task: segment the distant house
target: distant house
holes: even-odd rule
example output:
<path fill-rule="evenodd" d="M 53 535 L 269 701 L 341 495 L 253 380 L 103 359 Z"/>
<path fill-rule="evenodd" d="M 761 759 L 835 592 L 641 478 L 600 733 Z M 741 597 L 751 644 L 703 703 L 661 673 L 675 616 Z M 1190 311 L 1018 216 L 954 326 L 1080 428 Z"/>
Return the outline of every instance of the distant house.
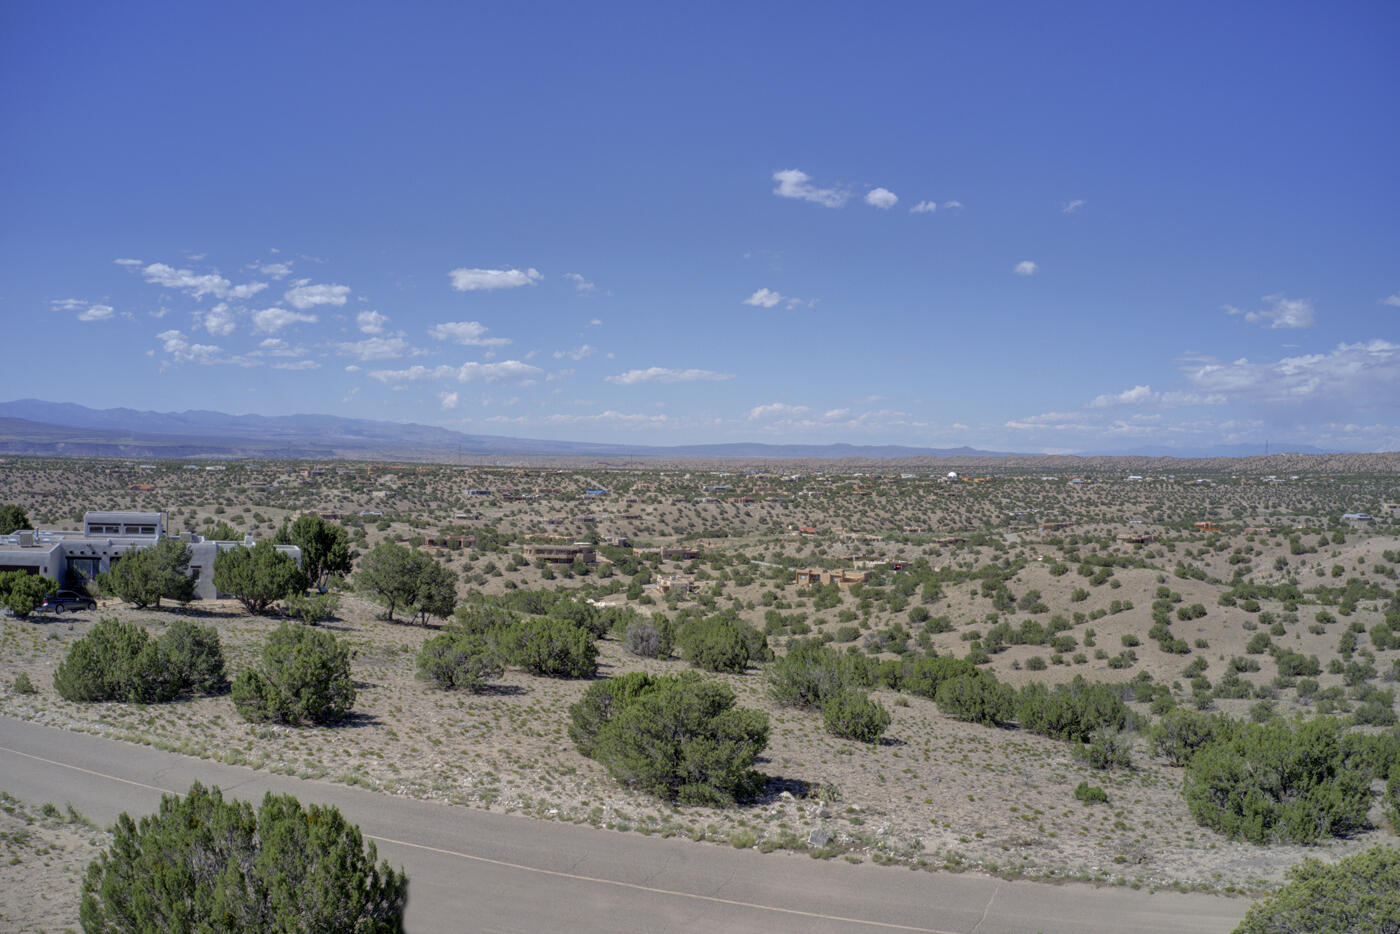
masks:
<path fill-rule="evenodd" d="M 554 564 L 571 564 L 580 560 L 587 564 L 596 563 L 596 554 L 594 546 L 589 543 L 555 544 L 542 544 L 530 543 L 522 546 L 522 556 L 528 560 L 541 560 Z"/>
<path fill-rule="evenodd" d="M 584 495 L 594 497 L 605 496 L 610 494 L 610 490 L 599 488 L 597 489 L 588 489 L 584 491 Z"/>
<path fill-rule="evenodd" d="M 21 571 L 53 578 L 63 587 L 75 587 L 111 570 L 128 553 L 151 547 L 168 536 L 165 513 L 156 512 L 113 511 L 89 511 L 84 514 L 82 531 L 23 531 L 0 537 L 0 571 Z M 213 563 L 218 554 L 233 548 L 254 545 L 251 535 L 241 541 L 208 541 L 191 532 L 180 537 L 190 547 L 190 575 L 196 578 L 196 596 L 206 599 L 221 597 L 213 583 Z M 277 545 L 278 550 L 291 556 L 301 566 L 301 550 L 294 545 Z"/>
<path fill-rule="evenodd" d="M 1357 523 L 1371 523 L 1375 521 L 1374 517 L 1365 513 L 1346 513 L 1341 516 L 1342 520 Z"/>
<path fill-rule="evenodd" d="M 797 584 L 817 585 L 836 584 L 843 589 L 847 589 L 855 584 L 868 582 L 873 574 L 867 570 L 838 569 L 832 570 L 817 568 L 802 568 L 795 571 Z"/>

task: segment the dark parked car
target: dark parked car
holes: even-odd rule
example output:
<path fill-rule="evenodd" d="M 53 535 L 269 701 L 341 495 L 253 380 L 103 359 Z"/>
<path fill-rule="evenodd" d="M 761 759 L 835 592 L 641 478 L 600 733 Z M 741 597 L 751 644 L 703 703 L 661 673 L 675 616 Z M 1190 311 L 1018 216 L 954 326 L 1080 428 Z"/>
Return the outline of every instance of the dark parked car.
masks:
<path fill-rule="evenodd" d="M 51 613 L 60 614 L 70 609 L 79 610 L 95 610 L 96 602 L 90 597 L 71 591 L 59 591 L 47 595 L 39 609 Z"/>

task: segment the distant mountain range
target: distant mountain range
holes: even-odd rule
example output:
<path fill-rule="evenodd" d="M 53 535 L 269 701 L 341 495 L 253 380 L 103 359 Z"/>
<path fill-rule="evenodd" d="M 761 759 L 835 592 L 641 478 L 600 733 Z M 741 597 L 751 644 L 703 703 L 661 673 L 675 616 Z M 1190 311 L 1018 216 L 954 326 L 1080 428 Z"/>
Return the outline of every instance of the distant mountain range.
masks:
<path fill-rule="evenodd" d="M 559 441 L 468 434 L 426 425 L 322 415 L 259 416 L 200 410 L 166 413 L 119 408 L 99 410 L 76 404 L 24 399 L 0 403 L 0 453 L 23 455 L 170 458 L 217 457 L 472 460 L 519 457 L 590 457 L 594 458 L 898 460 L 924 458 L 1039 460 L 1046 455 L 981 450 L 969 447 L 933 448 L 891 445 L 737 443 L 675 446 L 651 446 Z M 1239 457 L 1263 454 L 1258 446 L 1231 445 L 1208 449 L 1181 450 L 1158 448 L 1085 456 L 1207 458 Z M 1273 444 L 1272 451 L 1311 454 L 1334 453 L 1306 445 Z"/>

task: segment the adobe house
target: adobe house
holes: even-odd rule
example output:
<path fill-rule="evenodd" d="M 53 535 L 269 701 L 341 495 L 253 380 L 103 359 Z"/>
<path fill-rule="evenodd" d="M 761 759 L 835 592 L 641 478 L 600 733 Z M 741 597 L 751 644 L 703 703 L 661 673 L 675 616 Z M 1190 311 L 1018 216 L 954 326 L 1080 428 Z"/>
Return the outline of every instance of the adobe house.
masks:
<path fill-rule="evenodd" d="M 84 514 L 82 530 L 27 530 L 0 537 L 0 571 L 18 571 L 45 576 L 58 581 L 61 587 L 77 587 L 108 571 L 128 553 L 151 547 L 169 535 L 164 512 L 112 511 L 88 511 Z M 207 541 L 193 532 L 180 535 L 191 551 L 190 574 L 197 579 L 196 598 L 215 599 L 221 596 L 213 584 L 213 563 L 218 554 L 236 547 L 250 547 L 255 543 L 250 535 L 242 541 Z M 292 545 L 276 545 L 278 550 L 291 556 L 301 566 L 301 549 Z"/>

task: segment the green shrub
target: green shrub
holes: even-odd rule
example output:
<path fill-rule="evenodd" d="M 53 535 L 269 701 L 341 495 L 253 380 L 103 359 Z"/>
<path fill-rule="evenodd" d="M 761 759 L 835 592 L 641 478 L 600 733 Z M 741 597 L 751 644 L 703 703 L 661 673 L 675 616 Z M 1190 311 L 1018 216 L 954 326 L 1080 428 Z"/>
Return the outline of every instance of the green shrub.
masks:
<path fill-rule="evenodd" d="M 340 596 L 335 593 L 316 594 L 294 593 L 284 598 L 287 612 L 309 626 L 335 619 L 339 608 Z"/>
<path fill-rule="evenodd" d="M 1087 804 L 1107 803 L 1108 798 L 1106 793 L 1100 786 L 1092 786 L 1082 780 L 1076 787 L 1074 793 L 1075 798 Z"/>
<path fill-rule="evenodd" d="M 56 580 L 22 571 L 0 571 L 0 605 L 9 609 L 17 618 L 26 618 L 41 605 L 46 595 L 58 589 Z"/>
<path fill-rule="evenodd" d="M 168 701 L 186 692 L 219 693 L 227 687 L 221 648 L 216 630 L 180 619 L 159 640 L 152 639 L 144 627 L 103 618 L 72 647 L 54 674 L 54 687 L 63 699 L 78 702 L 122 701 L 133 703 L 155 703 Z"/>
<path fill-rule="evenodd" d="M 348 716 L 353 706 L 356 693 L 351 675 L 349 650 L 330 633 L 303 626 L 284 623 L 269 635 L 264 645 L 261 670 L 245 670 L 234 680 L 231 697 L 240 715 L 250 722 L 275 721 L 294 725 L 308 722 L 319 725 L 336 723 Z"/>
<path fill-rule="evenodd" d="M 425 553 L 390 542 L 382 542 L 363 558 L 355 579 L 358 587 L 372 594 L 388 608 L 388 619 L 392 622 L 395 609 L 401 607 L 418 616 L 425 624 L 429 615 L 444 618 L 452 616 L 456 605 L 456 576 Z"/>
<path fill-rule="evenodd" d="M 593 723 L 602 720 L 590 742 L 581 743 L 621 784 L 685 804 L 722 806 L 753 797 L 761 787 L 762 779 L 751 767 L 768 742 L 769 723 L 763 712 L 734 707 L 735 695 L 726 685 L 693 676 L 658 680 L 651 685 L 633 686 L 610 696 L 612 706 L 605 719 L 593 714 Z M 575 705 L 570 710 L 571 720 L 575 718 Z"/>
<path fill-rule="evenodd" d="M 225 663 L 217 631 L 211 626 L 200 625 L 184 619 L 176 619 L 158 639 L 160 656 L 167 669 L 167 675 L 175 679 L 181 690 L 209 694 L 217 694 L 228 690 L 229 682 L 225 675 Z"/>
<path fill-rule="evenodd" d="M 1345 752 L 1340 742 L 1341 724 L 1332 718 L 1318 718 L 1295 727 L 1279 719 L 1266 724 L 1241 724 L 1228 735 L 1204 744 L 1188 761 L 1183 793 L 1195 820 L 1231 838 L 1242 838 L 1259 844 L 1283 840 L 1310 845 L 1325 837 L 1345 835 L 1364 826 L 1370 802 L 1370 773 L 1347 768 Z"/>
<path fill-rule="evenodd" d="M 1092 768 L 1100 770 L 1109 770 L 1117 768 L 1132 768 L 1132 741 L 1128 736 L 1115 729 L 1097 730 L 1088 743 L 1075 748 L 1075 755 Z"/>
<path fill-rule="evenodd" d="M 737 625 L 722 616 L 688 620 L 681 628 L 677 640 L 683 658 L 692 664 L 711 671 L 741 673 L 747 668 L 750 658 L 749 646 Z"/>
<path fill-rule="evenodd" d="M 1252 905 L 1234 934 L 1280 934 L 1284 932 L 1370 932 L 1390 934 L 1400 930 L 1400 851 L 1392 846 L 1377 846 L 1341 859 L 1332 866 L 1310 857 L 1287 871 L 1288 882 L 1279 890 Z"/>
<path fill-rule="evenodd" d="M 891 716 L 883 706 L 860 691 L 844 690 L 826 699 L 822 707 L 824 725 L 828 733 L 840 737 L 871 743 L 877 743 L 890 724 Z"/>
<path fill-rule="evenodd" d="M 150 606 L 159 607 L 161 599 L 170 599 L 183 604 L 194 600 L 196 581 L 189 573 L 191 554 L 189 546 L 175 538 L 163 538 L 152 547 L 128 552 L 105 574 L 100 576 L 98 584 L 102 589 L 139 608 Z"/>
<path fill-rule="evenodd" d="M 768 691 L 775 701 L 781 705 L 820 709 L 826 698 L 847 689 L 868 688 L 872 683 L 866 663 L 858 657 L 840 654 L 825 646 L 815 639 L 793 640 L 789 643 L 787 652 L 770 666 L 767 673 Z"/>
<path fill-rule="evenodd" d="M 999 726 L 1011 720 L 1015 714 L 1016 692 L 1009 686 L 1001 683 L 989 674 L 974 670 L 970 673 L 961 675 L 941 682 L 938 687 L 935 701 L 941 711 L 949 716 L 989 726 Z"/>
<path fill-rule="evenodd" d="M 1100 729 L 1124 729 L 1131 725 L 1132 717 L 1121 696 L 1122 688 L 1118 686 L 1087 682 L 1079 675 L 1071 683 L 1058 685 L 1052 690 L 1041 684 L 1031 684 L 1022 689 L 1017 700 L 1016 718 L 1024 729 L 1054 738 L 1085 743 Z"/>
<path fill-rule="evenodd" d="M 596 674 L 598 650 L 589 632 L 565 620 L 541 617 L 514 624 L 502 631 L 500 642 L 506 661 L 537 675 L 566 678 L 587 678 Z"/>
<path fill-rule="evenodd" d="M 295 797 L 267 794 L 256 812 L 248 802 L 225 802 L 218 787 L 206 789 L 196 782 L 184 797 L 164 795 L 157 814 L 134 821 L 124 812 L 116 821 L 111 846 L 89 865 L 82 887 L 80 917 L 84 931 L 312 931 L 351 934 L 388 934 L 402 931 L 408 878 L 384 862 L 376 864 L 376 848 L 333 807 L 313 804 L 304 810 Z"/>
<path fill-rule="evenodd" d="M 501 678 L 504 670 L 495 647 L 482 635 L 462 630 L 455 630 L 442 633 L 426 641 L 420 649 L 417 661 L 419 677 L 431 681 L 444 690 L 457 689 L 479 694 L 485 690 L 488 682 Z"/>
<path fill-rule="evenodd" d="M 581 754 L 593 759 L 598 734 L 617 712 L 642 694 L 657 689 L 658 685 L 667 684 L 677 679 L 652 676 L 644 672 L 635 672 L 595 682 L 584 693 L 581 699 L 569 708 L 570 720 L 569 735 Z"/>
<path fill-rule="evenodd" d="M 903 662 L 900 667 L 898 684 L 892 686 L 918 696 L 935 699 L 940 683 L 965 675 L 974 674 L 979 671 L 973 662 L 951 656 L 925 656 Z"/>
<path fill-rule="evenodd" d="M 1153 754 L 1165 759 L 1173 766 L 1185 766 L 1197 751 L 1212 741 L 1225 738 L 1233 733 L 1234 721 L 1222 714 L 1210 715 L 1181 708 L 1173 708 L 1164 713 L 1159 722 L 1149 730 L 1149 742 Z"/>
<path fill-rule="evenodd" d="M 262 541 L 250 547 L 237 546 L 221 552 L 216 556 L 213 566 L 213 581 L 218 591 L 235 596 L 249 614 L 263 614 L 273 603 L 306 590 L 308 583 L 306 575 L 300 570 L 292 557 L 276 549 L 270 542 Z"/>
<path fill-rule="evenodd" d="M 30 695 L 37 694 L 38 690 L 33 683 L 26 672 L 21 672 L 14 680 L 12 688 L 15 694 Z"/>
<path fill-rule="evenodd" d="M 628 652 L 639 657 L 650 658 L 664 658 L 670 656 L 672 649 L 672 640 L 668 626 L 658 627 L 653 621 L 638 617 L 628 623 L 623 635 L 623 645 Z"/>
<path fill-rule="evenodd" d="M 1390 766 L 1386 786 L 1386 790 L 1384 802 L 1387 817 L 1395 830 L 1400 831 L 1400 760 Z"/>

